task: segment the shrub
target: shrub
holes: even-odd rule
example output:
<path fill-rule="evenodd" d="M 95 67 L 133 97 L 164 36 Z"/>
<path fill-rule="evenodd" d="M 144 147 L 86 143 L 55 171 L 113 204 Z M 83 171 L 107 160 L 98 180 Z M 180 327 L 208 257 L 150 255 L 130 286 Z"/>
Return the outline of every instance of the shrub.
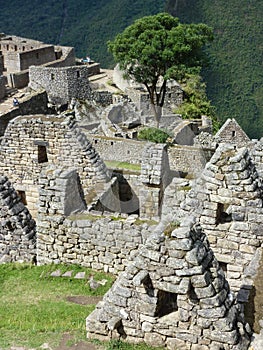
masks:
<path fill-rule="evenodd" d="M 138 139 L 143 140 L 145 140 L 157 143 L 166 143 L 167 140 L 170 135 L 164 131 L 160 129 L 152 127 L 148 127 L 150 128 L 146 128 L 139 131 L 138 135 Z"/>

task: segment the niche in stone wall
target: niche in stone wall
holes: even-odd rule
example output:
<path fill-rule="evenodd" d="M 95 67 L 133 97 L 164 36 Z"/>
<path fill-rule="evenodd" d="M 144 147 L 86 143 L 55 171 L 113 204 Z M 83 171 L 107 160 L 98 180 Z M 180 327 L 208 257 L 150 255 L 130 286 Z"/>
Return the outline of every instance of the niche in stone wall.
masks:
<path fill-rule="evenodd" d="M 27 204 L 26 194 L 25 191 L 19 190 L 17 190 L 18 196 L 19 196 L 21 200 L 24 205 L 28 205 Z"/>
<path fill-rule="evenodd" d="M 218 262 L 220 267 L 226 274 L 227 270 L 227 263 L 219 261 Z"/>
<path fill-rule="evenodd" d="M 217 203 L 216 216 L 216 224 L 220 224 L 232 221 L 232 216 L 230 212 L 229 211 L 229 204 L 223 203 Z"/>
<path fill-rule="evenodd" d="M 158 290 L 157 295 L 157 301 L 155 313 L 154 317 L 161 317 L 169 314 L 178 310 L 177 299 L 177 294 L 161 290 Z"/>

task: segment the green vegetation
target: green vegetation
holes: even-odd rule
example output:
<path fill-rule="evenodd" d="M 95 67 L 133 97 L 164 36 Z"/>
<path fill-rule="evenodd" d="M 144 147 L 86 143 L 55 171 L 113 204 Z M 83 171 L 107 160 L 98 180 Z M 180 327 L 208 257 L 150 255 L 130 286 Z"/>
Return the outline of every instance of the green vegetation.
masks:
<path fill-rule="evenodd" d="M 47 43 L 74 46 L 78 57 L 84 57 L 88 55 L 94 60 L 101 63 L 102 67 L 113 67 L 113 60 L 111 55 L 107 50 L 106 42 L 112 39 L 128 25 L 129 25 L 136 19 L 163 11 L 165 4 L 165 0 L 136 0 L 132 1 L 128 0 L 75 0 L 59 1 L 47 0 L 43 1 L 37 0 L 9 0 L 1 3 L 0 20 L 0 31 L 6 33 L 25 37 L 40 40 Z"/>
<path fill-rule="evenodd" d="M 175 229 L 180 227 L 180 224 L 177 220 L 176 222 L 172 222 L 168 224 L 164 230 L 164 235 L 167 237 L 171 238 L 171 235 L 172 233 Z"/>
<path fill-rule="evenodd" d="M 182 80 L 180 82 L 184 92 L 184 100 L 182 105 L 173 112 L 181 114 L 183 119 L 198 119 L 205 115 L 208 117 L 210 117 L 213 123 L 213 129 L 215 133 L 219 130 L 220 124 L 217 119 L 215 115 L 215 110 L 211 103 L 208 99 L 206 93 L 206 84 L 202 80 L 201 76 L 197 74 L 189 74 Z"/>
<path fill-rule="evenodd" d="M 114 58 L 127 77 L 141 84 L 146 88 L 149 95 L 150 102 L 157 126 L 158 128 L 161 115 L 161 108 L 163 107 L 167 90 L 167 81 L 172 79 L 179 81 L 188 74 L 199 73 L 204 60 L 202 47 L 213 38 L 212 29 L 204 24 L 181 24 L 178 19 L 166 13 L 160 13 L 156 15 L 147 16 L 137 20 L 116 36 L 114 40 L 108 42 L 108 47 Z"/>
<path fill-rule="evenodd" d="M 69 298 L 75 296 L 103 296 L 112 284 L 113 278 L 112 276 L 77 266 L 56 265 L 36 266 L 25 264 L 1 264 L 0 269 L 0 348 L 7 348 L 13 345 L 31 347 L 38 347 L 44 343 L 49 343 L 50 347 L 57 346 L 64 332 L 70 332 L 78 341 L 85 338 L 85 319 L 94 308 L 97 301 L 92 301 L 91 305 L 83 305 L 70 302 Z M 74 274 L 80 271 L 85 271 L 87 277 L 93 275 L 96 280 L 108 279 L 108 281 L 105 286 L 101 286 L 95 291 L 90 288 L 86 280 L 82 280 L 65 277 L 50 277 L 50 273 L 58 269 L 62 272 L 73 270 Z"/>
<path fill-rule="evenodd" d="M 126 162 L 112 161 L 105 161 L 106 166 L 113 169 L 123 169 L 136 171 L 140 171 L 141 169 L 141 165 L 139 164 L 135 164 Z"/>
<path fill-rule="evenodd" d="M 75 345 L 81 341 L 83 345 L 88 342 L 86 338 L 85 321 L 86 317 L 93 311 L 98 300 L 97 296 L 103 296 L 112 284 L 113 278 L 111 275 L 95 271 L 75 265 L 53 265 L 38 266 L 27 264 L 1 264 L 0 269 L 0 349 L 10 349 L 11 346 L 21 346 L 29 348 L 38 348 L 46 342 L 51 349 L 58 346 L 64 333 L 70 333 L 71 337 L 67 344 L 68 346 Z M 153 348 L 143 344 L 136 345 L 127 343 L 117 340 L 113 340 L 109 342 L 102 342 L 94 339 L 92 343 L 99 346 L 99 349 L 112 350 L 158 350 L 158 348 Z M 105 279 L 109 282 L 95 290 L 90 289 L 89 285 L 86 280 L 74 279 L 75 273 L 85 270 L 87 278 L 93 275 L 95 280 L 100 280 Z M 59 269 L 63 273 L 67 271 L 73 271 L 72 278 L 66 277 L 50 277 L 50 273 Z M 90 298 L 91 304 L 87 303 L 78 304 L 71 301 L 77 298 Z"/>
<path fill-rule="evenodd" d="M 150 128 L 145 128 L 140 130 L 138 133 L 138 139 L 141 140 L 146 140 L 151 142 L 160 143 L 166 143 L 167 139 L 171 136 L 170 135 L 161 129 L 156 128 L 152 127 L 148 127 Z"/>
<path fill-rule="evenodd" d="M 216 108 L 216 114 L 222 123 L 228 118 L 235 118 L 241 126 L 251 138 L 258 138 L 262 137 L 263 131 L 263 72 L 262 67 L 263 57 L 263 49 L 262 45 L 263 29 L 262 23 L 263 11 L 263 4 L 261 0 L 234 0 L 230 1 L 226 0 L 213 1 L 205 0 L 171 0 L 167 2 L 167 10 L 174 15 L 179 17 L 181 21 L 188 23 L 197 22 L 195 23 L 203 22 L 214 28 L 214 40 L 209 46 L 206 51 L 210 57 L 211 64 L 204 69 L 203 75 L 207 85 L 207 89 L 208 97 Z"/>
<path fill-rule="evenodd" d="M 215 2 L 207 0 L 137 0 L 133 1 L 123 0 L 92 1 L 88 0 L 69 0 L 61 2 L 50 0 L 43 1 L 35 0 L 11 0 L 2 2 L 0 14 L 1 32 L 37 39 L 48 43 L 75 46 L 77 57 L 84 57 L 87 53 L 95 60 L 101 63 L 102 67 L 113 68 L 113 56 L 108 52 L 106 43 L 139 18 L 161 12 L 165 9 L 177 17 L 184 23 L 198 23 L 202 22 L 214 28 L 214 41 L 207 47 L 206 51 L 210 58 L 210 65 L 204 69 L 202 75 L 207 85 L 207 93 L 212 105 L 216 107 L 216 114 L 221 122 L 234 117 L 250 137 L 261 138 L 263 133 L 263 96 L 262 46 L 263 28 L 262 24 L 263 10 L 263 4 L 261 0 L 220 0 Z"/>
<path fill-rule="evenodd" d="M 111 340 L 108 344 L 106 348 L 106 350 L 163 350 L 163 348 L 155 347 L 154 348 L 150 347 L 145 344 L 129 344 L 125 342 L 118 340 Z"/>

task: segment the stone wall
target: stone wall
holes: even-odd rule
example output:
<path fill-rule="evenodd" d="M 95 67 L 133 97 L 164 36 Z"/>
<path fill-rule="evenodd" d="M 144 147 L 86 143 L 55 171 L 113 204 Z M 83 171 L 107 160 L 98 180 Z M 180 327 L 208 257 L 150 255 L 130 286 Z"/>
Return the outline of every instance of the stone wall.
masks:
<path fill-rule="evenodd" d="M 31 66 L 29 71 L 30 87 L 35 90 L 42 88 L 46 90 L 50 101 L 55 104 L 65 104 L 71 102 L 72 98 L 83 99 L 87 99 L 91 93 L 91 89 L 89 85 L 89 79 L 88 81 L 89 72 L 87 66 L 75 66 L 60 68 L 52 68 Z"/>
<path fill-rule="evenodd" d="M 142 160 L 142 154 L 144 149 L 148 142 L 144 141 L 140 141 L 132 140 L 121 138 L 113 138 L 97 135 L 91 134 L 89 137 L 92 143 L 102 157 L 106 161 L 113 161 L 126 162 L 134 164 L 140 164 Z"/>
<path fill-rule="evenodd" d="M 19 89 L 21 89 L 27 86 L 29 82 L 29 74 L 28 70 L 24 70 L 24 71 L 13 73 L 9 73 L 7 76 L 7 80 L 8 86 Z"/>
<path fill-rule="evenodd" d="M 81 215 L 77 215 L 66 218 L 62 216 L 47 217 L 45 218 L 40 216 L 38 219 L 38 231 L 37 252 L 39 264 L 56 263 L 77 264 L 95 269 L 117 274 L 124 269 L 128 262 L 143 241 L 143 236 L 147 236 L 148 232 L 148 225 L 135 225 L 136 219 L 117 219 L 113 216 L 105 217 L 82 213 Z"/>
<path fill-rule="evenodd" d="M 252 159 L 253 157 L 253 162 L 254 162 L 258 173 L 261 178 L 263 178 L 263 139 L 262 139 L 258 141 L 251 142 L 249 146 L 251 155 Z"/>
<path fill-rule="evenodd" d="M 42 169 L 51 164 L 76 168 L 82 184 L 83 190 L 88 199 L 92 192 L 99 193 L 102 189 L 98 184 L 103 184 L 109 180 L 107 168 L 84 134 L 78 129 L 73 116 L 41 115 L 31 115 L 14 118 L 9 124 L 2 140 L 0 158 L 0 171 L 7 176 L 13 184 L 15 188 L 25 192 L 29 210 L 35 218 L 37 212 L 38 190 L 37 190 L 39 175 Z"/>
<path fill-rule="evenodd" d="M 5 96 L 5 81 L 6 81 L 3 75 L 2 76 L 0 71 L 0 100 L 4 98 Z"/>
<path fill-rule="evenodd" d="M 246 134 L 234 118 L 231 119 L 229 118 L 215 135 L 215 140 L 218 144 L 223 143 L 228 143 L 233 144 L 239 147 L 242 147 L 247 145 L 250 141 L 249 137 Z"/>
<path fill-rule="evenodd" d="M 47 107 L 48 102 L 47 95 L 45 91 L 36 91 L 38 92 L 33 92 L 28 95 L 24 96 L 23 98 L 19 99 L 19 106 L 15 107 L 10 104 L 10 110 L 2 115 L 0 112 L 0 136 L 3 136 L 9 122 L 16 117 L 22 115 L 28 115 L 41 113 L 46 114 L 50 112 L 48 106 Z"/>
<path fill-rule="evenodd" d="M 0 77 L 3 73 L 4 69 L 4 62 L 2 52 L 0 49 Z"/>
<path fill-rule="evenodd" d="M 93 211 L 86 212 L 80 186 L 75 170 L 65 170 L 50 168 L 42 171 L 39 183 L 39 207 L 37 223 L 37 258 L 38 264 L 57 263 L 77 264 L 98 270 L 102 270 L 116 274 L 124 269 L 138 248 L 148 235 L 149 229 L 148 225 L 139 220 L 137 215 L 130 216 L 123 214 Z"/>
<path fill-rule="evenodd" d="M 201 148 L 190 146 L 173 145 L 168 148 L 168 152 L 170 168 L 173 170 L 183 174 L 183 173 L 191 175 L 195 177 L 199 176 L 212 155 L 212 151 Z"/>
<path fill-rule="evenodd" d="M 5 58 L 5 66 L 7 73 L 18 72 L 28 69 L 32 65 L 41 65 L 48 62 L 56 60 L 56 57 L 53 45 L 47 45 L 44 47 L 36 48 L 29 51 L 19 52 L 6 52 L 4 56 Z"/>
<path fill-rule="evenodd" d="M 13 262 L 34 262 L 36 255 L 36 230 L 35 223 L 30 214 L 17 193 L 6 177 L 0 175 L 0 208 L 1 206 L 0 215 L 0 263 Z"/>
<path fill-rule="evenodd" d="M 236 149 L 234 145 L 223 145 L 222 143 L 206 166 L 202 175 L 195 186 L 187 192 L 186 200 L 180 203 L 178 214 L 183 215 L 188 215 L 191 213 L 197 217 L 208 239 L 217 259 L 223 268 L 231 287 L 235 291 L 240 291 L 242 301 L 246 301 L 253 286 L 253 280 L 251 272 L 256 265 L 256 261 L 259 257 L 263 240 L 262 231 L 263 233 L 262 221 L 263 217 L 262 190 L 262 181 L 257 172 L 251 156 L 247 148 L 242 148 Z"/>
<path fill-rule="evenodd" d="M 145 343 L 151 346 L 164 346 L 171 350 L 176 349 L 193 350 L 230 349 L 247 350 L 249 343 L 249 328 L 244 319 L 222 271 L 212 251 L 206 238 L 199 225 L 195 225 L 188 218 L 178 227 L 173 228 L 168 232 L 166 228 L 159 225 L 139 249 L 138 253 L 119 276 L 114 284 L 94 310 L 86 319 L 87 337 L 103 340 L 120 339 L 133 343 Z"/>
<path fill-rule="evenodd" d="M 163 194 L 165 189 L 171 180 L 171 174 L 169 165 L 169 161 L 167 153 L 167 145 L 163 144 L 148 144 L 145 148 L 142 156 L 141 173 L 141 180 L 142 184 L 140 190 L 140 216 L 144 218 L 151 218 L 156 219 L 160 216 L 163 198 Z"/>

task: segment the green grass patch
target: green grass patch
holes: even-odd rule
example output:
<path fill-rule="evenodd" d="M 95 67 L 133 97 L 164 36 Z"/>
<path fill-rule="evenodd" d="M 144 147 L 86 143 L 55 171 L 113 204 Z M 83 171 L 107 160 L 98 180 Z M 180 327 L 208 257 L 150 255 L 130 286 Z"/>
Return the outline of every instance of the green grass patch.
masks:
<path fill-rule="evenodd" d="M 36 266 L 23 264 L 2 264 L 0 268 L 0 348 L 5 349 L 14 346 L 38 347 L 47 342 L 51 347 L 59 345 L 58 344 L 64 332 L 69 332 L 73 334 L 76 340 L 80 340 L 85 339 L 86 334 L 85 329 L 85 318 L 95 309 L 95 304 L 90 304 L 84 305 L 73 303 L 67 300 L 68 297 L 77 296 L 103 296 L 113 282 L 113 277 L 100 272 L 95 272 L 89 269 L 77 266 L 55 265 Z M 87 279 L 80 280 L 74 279 L 74 275 L 81 271 L 85 271 L 88 278 L 92 274 L 96 280 L 108 279 L 105 286 L 101 286 L 95 291 L 90 289 Z M 74 271 L 72 277 L 50 277 L 50 272 L 59 269 L 62 273 L 70 270 Z"/>
<path fill-rule="evenodd" d="M 96 340 L 93 340 L 92 342 L 97 345 L 103 345 L 105 348 L 105 350 L 162 350 L 165 348 L 157 347 L 151 347 L 145 344 L 146 343 L 136 344 L 130 344 L 126 342 L 119 340 L 112 340 L 106 343 L 101 342 Z"/>
<path fill-rule="evenodd" d="M 172 222 L 167 225 L 164 231 L 164 235 L 170 238 L 171 238 L 171 235 L 172 233 L 175 229 L 180 227 L 180 223 L 177 221 L 173 222 Z"/>
<path fill-rule="evenodd" d="M 126 162 L 112 161 L 105 161 L 105 165 L 106 163 L 107 167 L 117 169 L 125 169 L 129 170 L 140 171 L 141 169 L 141 165 L 139 164 L 134 164 Z"/>

